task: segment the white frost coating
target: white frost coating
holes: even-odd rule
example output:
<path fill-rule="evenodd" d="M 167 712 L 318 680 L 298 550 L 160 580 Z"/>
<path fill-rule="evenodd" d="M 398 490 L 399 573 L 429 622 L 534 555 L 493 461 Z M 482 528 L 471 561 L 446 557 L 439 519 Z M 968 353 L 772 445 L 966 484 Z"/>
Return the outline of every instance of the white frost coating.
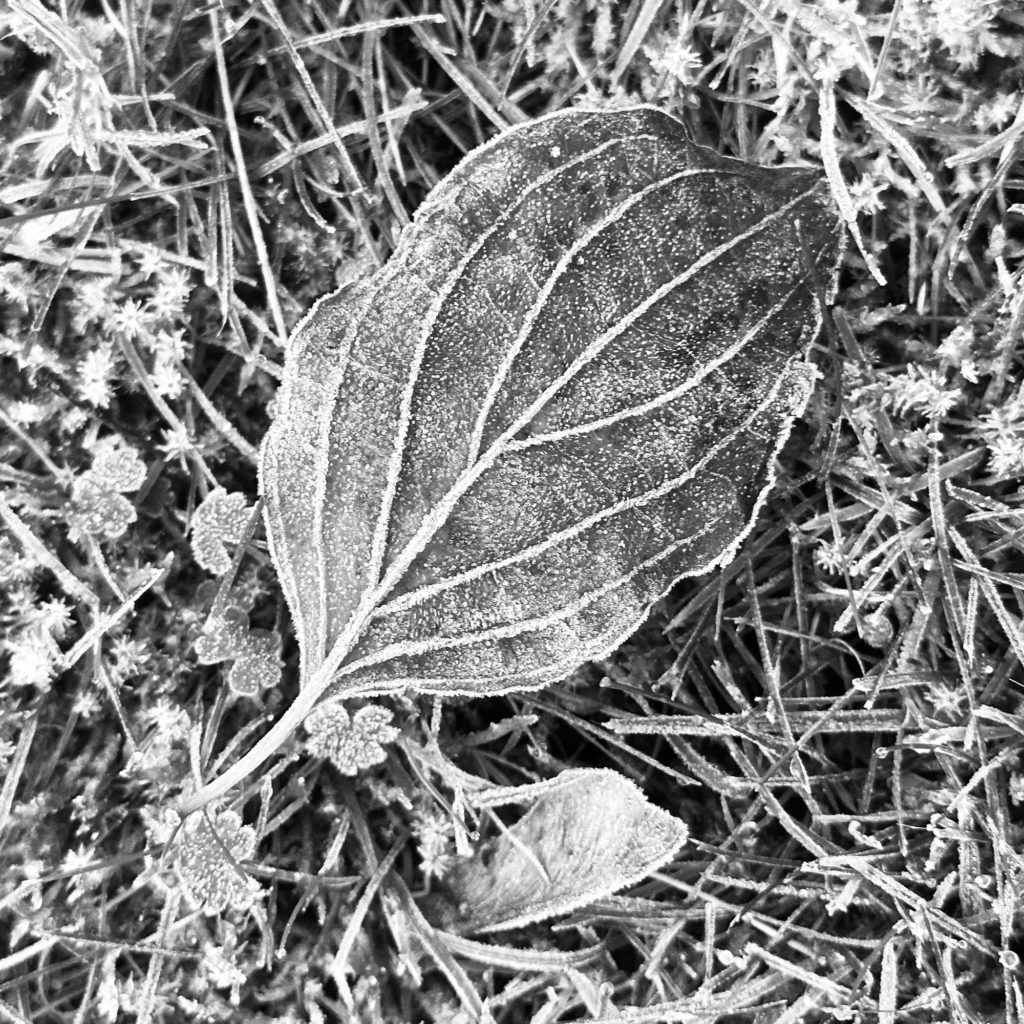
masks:
<path fill-rule="evenodd" d="M 516 441 L 510 441 L 506 447 L 507 452 L 519 451 L 594 432 L 632 418 L 636 418 L 670 404 L 698 386 L 712 373 L 723 366 L 746 347 L 763 329 L 795 296 L 800 286 L 792 289 L 740 338 L 717 357 L 703 364 L 697 372 L 679 385 L 642 404 L 626 408 L 612 415 L 587 422 L 571 428 L 539 434 Z"/>
<path fill-rule="evenodd" d="M 403 397 L 398 428 L 388 474 L 388 483 L 382 498 L 367 577 L 372 582 L 352 617 L 354 623 L 362 620 L 372 607 L 373 585 L 378 582 L 383 559 L 390 511 L 400 473 L 414 390 L 428 339 L 438 313 L 464 271 L 490 238 L 510 220 L 528 198 L 567 171 L 596 157 L 614 146 L 621 146 L 625 140 L 614 137 L 586 151 L 539 177 L 524 188 L 517 198 L 478 239 L 448 277 L 432 304 L 417 343 Z M 320 622 L 313 656 L 308 659 L 315 665 L 321 664 L 326 656 L 328 602 L 326 593 L 329 577 L 323 537 L 323 514 L 326 504 L 329 444 L 327 438 L 337 403 L 337 392 L 347 368 L 347 358 L 357 333 L 374 302 L 404 270 L 407 254 L 413 250 L 425 220 L 437 207 L 436 189 L 415 213 L 412 223 L 405 229 L 390 260 L 380 273 L 372 296 L 364 301 L 358 315 L 352 318 L 345 336 L 345 358 L 339 359 L 333 381 L 335 398 L 318 419 L 317 446 L 320 458 L 314 478 L 315 489 L 313 543 L 316 556 Z M 316 301 L 308 314 L 302 318 L 291 337 L 295 338 L 311 322 L 323 303 L 339 295 L 351 286 L 347 285 Z M 449 180 L 472 158 L 506 138 L 500 134 L 466 156 L 449 175 Z M 297 596 L 289 602 L 300 637 L 306 634 Z M 282 414 L 271 428 L 279 426 L 275 439 L 283 432 L 286 418 L 282 407 Z M 265 447 L 272 437 L 269 433 L 261 449 L 260 470 L 262 480 Z M 642 134 L 632 139 L 651 141 L 655 136 Z M 286 392 L 282 405 L 287 401 L 288 377 L 282 389 Z"/>
<path fill-rule="evenodd" d="M 717 443 L 706 450 L 702 458 L 683 473 L 646 492 L 633 495 L 617 503 L 576 521 L 571 527 L 550 534 L 541 542 L 524 548 L 507 558 L 484 564 L 439 583 L 418 589 L 379 607 L 373 618 L 403 611 L 437 594 L 471 580 L 520 562 L 559 545 L 564 541 L 580 535 L 599 523 L 627 511 L 639 508 L 671 493 L 692 480 L 719 454 L 727 449 L 740 433 L 748 429 L 756 419 L 774 406 L 784 383 L 791 384 L 790 378 L 784 374 L 775 383 L 769 392 L 747 417 Z M 618 588 L 650 564 L 663 558 L 679 546 L 674 544 L 651 559 L 637 565 L 634 571 L 595 592 L 594 598 L 582 594 L 580 608 L 602 594 Z M 425 646 L 414 649 L 395 650 L 391 656 L 425 650 L 449 643 L 462 643 L 443 637 L 435 637 Z M 542 629 L 546 620 L 540 620 L 534 625 L 523 624 L 523 630 Z M 681 539 L 686 543 L 703 534 L 691 534 Z M 362 663 L 355 663 L 349 671 L 362 667 Z M 377 656 L 371 664 L 385 659 Z M 560 614 L 549 621 L 565 617 Z"/>
<path fill-rule="evenodd" d="M 620 648 L 646 621 L 653 607 L 667 595 L 679 580 L 705 575 L 717 567 L 731 562 L 756 523 L 759 513 L 775 484 L 777 459 L 789 436 L 796 419 L 802 414 L 813 391 L 814 382 L 821 376 L 817 368 L 807 363 L 798 363 L 793 368 L 800 378 L 800 387 L 792 402 L 792 413 L 785 418 L 769 463 L 769 471 L 764 485 L 754 502 L 748 522 L 732 543 L 719 554 L 701 565 L 682 573 L 660 593 L 624 628 L 604 638 L 598 646 L 599 652 L 589 660 L 601 661 Z M 411 687 L 424 691 L 438 691 L 455 696 L 476 696 L 479 691 L 451 677 L 411 678 L 389 680 L 387 685 L 360 686 L 350 691 L 353 697 L 377 696 L 396 693 Z M 579 665 L 577 660 L 551 664 L 549 669 L 530 674 L 514 671 L 507 674 L 508 685 L 488 686 L 487 694 L 496 695 L 538 688 L 563 677 Z"/>
<path fill-rule="evenodd" d="M 488 416 L 515 360 L 521 351 L 547 301 L 569 267 L 580 253 L 603 234 L 609 227 L 621 220 L 627 212 L 655 192 L 691 177 L 722 174 L 718 169 L 700 168 L 681 171 L 654 182 L 628 197 L 582 235 L 558 261 L 541 289 L 489 387 L 472 434 L 467 469 L 471 468 L 477 459 L 482 442 Z"/>
<path fill-rule="evenodd" d="M 735 236 L 705 254 L 639 304 L 613 327 L 601 334 L 573 362 L 494 442 L 425 518 L 421 527 L 392 565 L 374 594 L 373 606 L 379 604 L 388 594 L 448 516 L 457 501 L 502 454 L 508 444 L 582 368 L 595 359 L 608 344 L 626 330 L 658 301 L 708 267 L 742 242 L 761 233 L 800 203 L 816 194 L 813 189 L 801 194 L 761 220 L 753 227 Z"/>
<path fill-rule="evenodd" d="M 607 141 L 541 176 L 524 189 L 511 207 L 507 208 L 470 248 L 448 277 L 443 287 L 432 303 L 418 338 L 406 386 L 403 392 L 399 422 L 389 468 L 386 488 L 383 496 L 372 546 L 370 579 L 378 583 L 384 558 L 390 515 L 403 463 L 415 390 L 427 345 L 438 315 L 466 269 L 491 237 L 511 219 L 527 198 L 568 170 L 597 156 L 614 146 L 621 146 L 624 140 L 616 138 Z M 641 134 L 641 139 L 654 141 L 655 136 Z"/>

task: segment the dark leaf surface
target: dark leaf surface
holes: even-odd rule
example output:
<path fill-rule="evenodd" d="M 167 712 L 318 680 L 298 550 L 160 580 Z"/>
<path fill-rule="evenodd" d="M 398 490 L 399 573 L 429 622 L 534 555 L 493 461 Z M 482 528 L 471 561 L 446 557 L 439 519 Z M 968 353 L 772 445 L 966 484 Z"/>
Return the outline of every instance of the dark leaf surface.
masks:
<path fill-rule="evenodd" d="M 727 159 L 690 142 L 681 123 L 650 107 L 612 112 L 565 111 L 506 132 L 469 155 L 427 198 L 384 269 L 318 303 L 292 336 L 276 419 L 262 448 L 261 475 L 271 549 L 297 627 L 305 685 L 343 695 L 400 690 L 474 694 L 540 687 L 619 645 L 675 581 L 731 559 L 771 484 L 773 459 L 810 394 L 815 373 L 801 358 L 820 325 L 816 289 L 830 289 L 841 246 L 837 217 L 817 174 L 803 169 L 767 169 Z"/>

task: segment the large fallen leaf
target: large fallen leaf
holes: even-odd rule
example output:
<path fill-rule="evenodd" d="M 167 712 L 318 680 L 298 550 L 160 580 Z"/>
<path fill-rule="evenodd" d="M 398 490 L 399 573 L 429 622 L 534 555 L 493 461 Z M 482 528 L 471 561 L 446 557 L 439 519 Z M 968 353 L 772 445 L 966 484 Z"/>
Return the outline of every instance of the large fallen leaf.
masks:
<path fill-rule="evenodd" d="M 429 196 L 383 271 L 320 302 L 295 334 L 288 356 L 278 415 L 262 449 L 262 483 L 273 555 L 295 620 L 307 682 L 330 657 L 337 694 L 400 689 L 472 694 L 543 686 L 621 643 L 673 581 L 730 557 L 768 487 L 772 458 L 809 394 L 814 372 L 798 359 L 819 324 L 807 254 L 817 259 L 820 279 L 831 280 L 838 251 L 837 219 L 816 174 L 803 170 L 772 170 L 724 159 L 689 142 L 680 123 L 655 109 L 599 113 L 565 112 L 510 131 L 470 154 Z"/>
<path fill-rule="evenodd" d="M 690 142 L 683 125 L 653 107 L 602 112 L 566 111 L 509 130 L 468 155 L 428 196 L 384 269 L 318 302 L 289 343 L 277 417 L 262 446 L 261 479 L 270 547 L 298 634 L 303 693 L 275 729 L 230 775 L 235 782 L 281 743 L 325 692 L 347 697 L 409 688 L 441 694 L 481 694 L 543 687 L 620 644 L 675 581 L 731 559 L 771 485 L 773 460 L 812 389 L 815 372 L 802 358 L 820 323 L 818 292 L 832 288 L 840 247 L 840 223 L 818 174 L 804 169 L 768 169 L 724 158 Z"/>
<path fill-rule="evenodd" d="M 633 783 L 615 771 L 604 769 L 567 770 L 552 780 L 507 792 L 501 802 L 531 803 L 524 817 L 469 857 L 461 858 L 445 878 L 446 904 L 434 904 L 440 912 L 439 925 L 460 933 L 489 932 L 518 927 L 568 912 L 634 884 L 669 861 L 687 839 L 687 826 L 669 813 L 651 804 Z"/>

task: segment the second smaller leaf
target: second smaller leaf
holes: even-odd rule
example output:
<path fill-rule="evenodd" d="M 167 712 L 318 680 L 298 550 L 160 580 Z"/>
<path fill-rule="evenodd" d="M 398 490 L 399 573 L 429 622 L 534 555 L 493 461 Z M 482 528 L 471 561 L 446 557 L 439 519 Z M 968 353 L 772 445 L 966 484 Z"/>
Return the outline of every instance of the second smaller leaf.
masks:
<path fill-rule="evenodd" d="M 445 879 L 448 895 L 455 907 L 452 920 L 441 922 L 446 929 L 462 933 L 490 932 L 519 927 L 568 912 L 634 884 L 672 859 L 689 835 L 685 823 L 649 802 L 636 784 L 611 769 L 576 769 L 565 771 L 552 780 L 483 797 L 488 804 L 529 802 L 533 805 L 521 819 L 472 856 L 461 859 Z"/>

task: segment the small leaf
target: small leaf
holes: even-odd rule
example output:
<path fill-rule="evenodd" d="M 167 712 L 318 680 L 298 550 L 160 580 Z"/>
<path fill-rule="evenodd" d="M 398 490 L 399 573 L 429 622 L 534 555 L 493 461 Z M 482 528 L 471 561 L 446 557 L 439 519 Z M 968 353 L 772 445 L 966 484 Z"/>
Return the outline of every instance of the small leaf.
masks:
<path fill-rule="evenodd" d="M 246 502 L 244 495 L 238 492 L 229 492 L 222 488 L 215 488 L 196 511 L 192 525 L 192 548 L 196 560 L 202 568 L 216 575 L 222 575 L 230 569 L 232 561 L 226 545 L 235 545 L 241 540 L 253 508 Z"/>
<path fill-rule="evenodd" d="M 81 533 L 109 539 L 119 538 L 137 517 L 134 505 L 119 492 L 130 492 L 139 488 L 145 479 L 146 467 L 134 450 L 125 446 L 118 438 L 107 438 L 96 444 L 91 468 L 79 476 L 72 484 L 71 503 L 71 524 Z"/>
<path fill-rule="evenodd" d="M 519 788 L 514 802 L 533 801 L 529 811 L 517 822 L 469 858 L 460 858 L 445 878 L 448 895 L 458 907 L 456 920 L 443 922 L 449 930 L 470 933 L 514 928 L 563 914 L 636 883 L 668 862 L 686 841 L 688 830 L 684 823 L 649 802 L 630 780 L 610 769 L 567 770 L 551 781 Z"/>
<path fill-rule="evenodd" d="M 324 703 L 308 716 L 305 725 L 308 734 L 306 746 L 314 756 L 329 758 L 343 774 L 353 775 L 385 760 L 386 754 L 383 745 L 396 739 L 400 730 L 390 725 L 392 713 L 389 709 L 375 705 L 365 706 L 350 716 L 339 700 Z"/>
<path fill-rule="evenodd" d="M 213 664 L 238 657 L 246 648 L 249 629 L 248 616 L 241 608 L 232 605 L 225 608 L 220 615 L 211 615 L 204 626 L 202 635 L 197 639 L 194 646 L 200 664 Z"/>
<path fill-rule="evenodd" d="M 204 626 L 203 633 L 196 641 L 194 646 L 199 664 L 213 664 L 230 660 L 234 662 L 228 673 L 227 682 L 232 691 L 241 696 L 256 697 L 264 689 L 277 685 L 280 678 L 281 665 L 278 653 L 280 642 L 278 633 L 265 630 L 250 629 L 248 616 L 243 609 L 230 604 L 218 615 L 211 615 Z"/>
<path fill-rule="evenodd" d="M 203 814 L 193 815 L 185 825 L 176 864 L 179 875 L 193 900 L 208 913 L 222 912 L 228 906 L 243 909 L 250 907 L 262 891 L 258 883 L 241 869 L 238 862 L 252 858 L 257 847 L 257 837 L 253 827 L 243 825 L 240 816 L 234 811 L 227 810 L 211 816 L 212 826 Z"/>
<path fill-rule="evenodd" d="M 820 176 L 806 169 L 760 167 L 724 158 L 691 142 L 680 123 L 652 107 L 610 112 L 566 111 L 511 129 L 469 155 L 427 198 L 385 269 L 319 302 L 290 341 L 276 419 L 262 446 L 261 477 L 271 551 L 297 628 L 304 686 L 338 695 L 381 693 L 407 688 L 443 694 L 482 694 L 542 687 L 619 645 L 675 581 L 730 560 L 771 486 L 775 456 L 810 393 L 817 372 L 801 360 L 820 323 L 816 286 L 831 287 L 841 249 L 839 221 Z"/>
<path fill-rule="evenodd" d="M 137 490 L 145 480 L 146 467 L 134 450 L 115 440 L 107 440 L 96 445 L 91 474 L 111 491 L 128 492 Z"/>
<path fill-rule="evenodd" d="M 74 526 L 82 533 L 114 540 L 123 535 L 128 526 L 136 520 L 137 516 L 134 506 L 122 495 L 107 487 L 88 471 L 73 482 L 71 500 L 71 516 Z"/>
<path fill-rule="evenodd" d="M 228 673 L 227 682 L 232 691 L 241 696 L 256 697 L 263 691 L 279 684 L 281 672 L 281 667 L 278 655 L 278 637 L 274 634 L 268 634 L 263 631 L 251 631 L 244 649 L 236 658 Z"/>

